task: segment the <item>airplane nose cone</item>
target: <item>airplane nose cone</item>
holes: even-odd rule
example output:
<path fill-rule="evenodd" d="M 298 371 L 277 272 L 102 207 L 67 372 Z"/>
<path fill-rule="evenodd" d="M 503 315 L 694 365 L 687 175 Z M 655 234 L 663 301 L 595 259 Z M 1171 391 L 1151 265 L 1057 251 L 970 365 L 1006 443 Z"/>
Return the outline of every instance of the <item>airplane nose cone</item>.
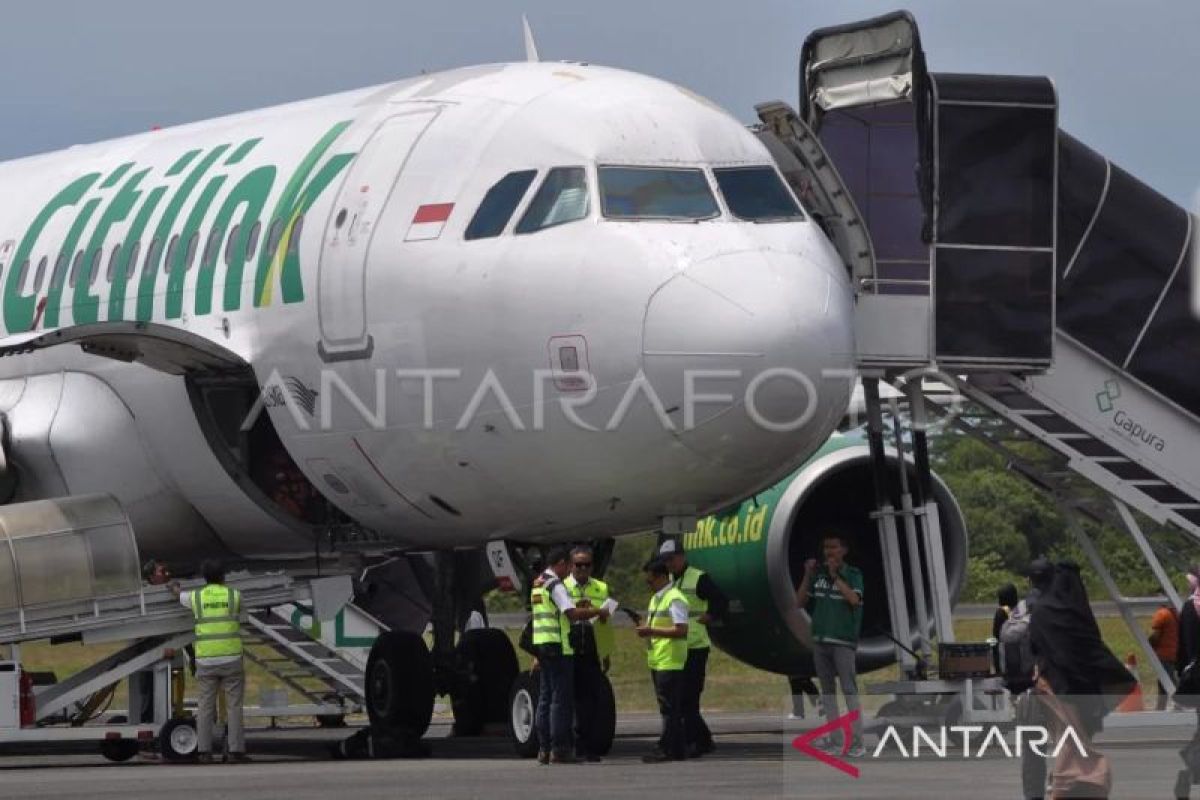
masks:
<path fill-rule="evenodd" d="M 724 254 L 692 265 L 660 286 L 648 303 L 643 330 L 643 366 L 646 377 L 668 411 L 680 441 L 699 455 L 736 467 L 774 469 L 824 442 L 844 413 L 850 392 L 853 345 L 851 290 L 840 265 L 805 256 L 764 251 Z"/>

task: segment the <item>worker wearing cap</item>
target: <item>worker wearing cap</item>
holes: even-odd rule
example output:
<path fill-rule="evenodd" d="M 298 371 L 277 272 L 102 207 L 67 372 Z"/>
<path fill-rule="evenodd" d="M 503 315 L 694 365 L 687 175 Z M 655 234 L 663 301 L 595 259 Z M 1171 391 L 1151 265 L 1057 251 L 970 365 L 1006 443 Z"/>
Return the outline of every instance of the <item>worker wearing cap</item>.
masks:
<path fill-rule="evenodd" d="M 171 588 L 183 605 L 191 610 L 195 619 L 197 678 L 199 693 L 197 712 L 197 755 L 200 763 L 211 763 L 212 735 L 216 713 L 217 692 L 223 689 L 226 699 L 227 731 L 226 742 L 230 760 L 237 762 L 246 761 L 243 719 L 244 680 L 243 650 L 240 632 L 241 592 L 225 585 L 224 567 L 218 562 L 210 560 L 202 563 L 202 573 L 207 585 L 194 591 L 181 592 L 178 583 L 170 583 Z"/>
<path fill-rule="evenodd" d="M 613 648 L 613 634 L 610 619 L 613 605 L 610 601 L 609 588 L 605 582 L 592 577 L 594 554 L 592 548 L 581 544 L 571 551 L 571 573 L 563 582 L 577 608 L 593 608 L 599 610 L 599 615 L 591 621 L 573 622 L 570 629 L 570 640 L 574 662 L 574 689 L 576 718 L 575 731 L 576 753 L 579 758 L 591 762 L 600 761 L 600 754 L 596 752 L 594 745 L 598 723 L 598 704 Z"/>
<path fill-rule="evenodd" d="M 535 725 L 539 741 L 538 764 L 577 763 L 571 746 L 572 726 L 574 715 L 574 663 L 569 638 L 570 623 L 598 617 L 601 610 L 594 608 L 577 608 L 563 582 L 571 570 L 568 548 L 558 547 L 551 551 L 547 559 L 548 567 L 533 583 L 530 599 L 531 603 L 533 644 L 536 649 L 540 679 L 539 698 L 535 715 Z"/>
<path fill-rule="evenodd" d="M 712 621 L 722 619 L 728 608 L 728 600 L 712 578 L 706 572 L 688 564 L 681 543 L 669 538 L 660 545 L 659 554 L 670 572 L 676 587 L 681 591 L 688 603 L 689 610 L 687 652 L 684 681 L 683 709 L 686 723 L 688 756 L 696 757 L 712 751 L 714 747 L 712 735 L 701 713 L 701 696 L 705 686 L 706 669 L 711 647 L 707 628 Z"/>
<path fill-rule="evenodd" d="M 648 640 L 647 662 L 650 669 L 662 720 L 662 732 L 656 748 L 642 758 L 647 764 L 686 759 L 686 733 L 684 712 L 685 668 L 688 656 L 687 644 L 689 624 L 689 612 L 685 596 L 671 580 L 667 565 L 656 557 L 644 566 L 646 581 L 653 593 L 650 599 L 645 623 L 636 628 L 637 636 Z"/>

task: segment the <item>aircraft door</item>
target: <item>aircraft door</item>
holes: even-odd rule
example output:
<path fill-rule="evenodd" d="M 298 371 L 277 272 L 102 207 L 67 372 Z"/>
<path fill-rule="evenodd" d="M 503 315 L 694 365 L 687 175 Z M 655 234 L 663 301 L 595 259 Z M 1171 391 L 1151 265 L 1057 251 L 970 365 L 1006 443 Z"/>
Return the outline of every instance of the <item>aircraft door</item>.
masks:
<path fill-rule="evenodd" d="M 321 339 L 317 351 L 325 362 L 369 358 L 374 346 L 366 317 L 366 280 L 367 260 L 377 221 L 414 147 L 439 113 L 437 108 L 422 109 L 392 116 L 382 121 L 368 139 L 347 173 L 336 201 L 326 230 L 319 264 L 318 311 Z"/>

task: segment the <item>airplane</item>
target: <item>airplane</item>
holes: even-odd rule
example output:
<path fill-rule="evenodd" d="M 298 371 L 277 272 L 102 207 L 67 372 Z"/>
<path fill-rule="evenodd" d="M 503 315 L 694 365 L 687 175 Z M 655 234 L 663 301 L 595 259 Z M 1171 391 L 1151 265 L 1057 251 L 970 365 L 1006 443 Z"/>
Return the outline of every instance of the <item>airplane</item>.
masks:
<path fill-rule="evenodd" d="M 393 629 L 375 643 L 366 681 L 372 720 L 420 733 L 428 726 L 434 687 L 454 692 L 453 641 L 463 616 L 494 583 L 482 555 L 489 542 L 549 545 L 674 525 L 737 502 L 789 474 L 825 443 L 848 407 L 853 375 L 852 285 L 830 239 L 804 210 L 765 146 L 734 117 L 687 89 L 653 78 L 590 64 L 526 62 L 469 67 L 0 163 L 1 398 L 4 462 L 0 493 L 8 504 L 104 492 L 116 498 L 132 522 L 140 552 L 185 570 L 214 555 L 242 569 L 360 575 L 362 600 Z M 484 666 L 514 661 L 511 645 L 493 641 Z M 436 652 L 431 660 L 420 634 L 432 617 Z M 409 704 L 393 702 L 399 691 L 420 694 Z"/>

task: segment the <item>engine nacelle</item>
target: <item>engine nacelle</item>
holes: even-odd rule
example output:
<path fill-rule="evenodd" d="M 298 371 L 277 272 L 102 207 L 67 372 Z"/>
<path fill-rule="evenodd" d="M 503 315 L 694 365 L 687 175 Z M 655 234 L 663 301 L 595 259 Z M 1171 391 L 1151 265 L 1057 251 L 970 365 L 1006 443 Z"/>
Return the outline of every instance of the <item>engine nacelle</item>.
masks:
<path fill-rule="evenodd" d="M 796 607 L 795 596 L 807 558 L 820 558 L 820 535 L 830 527 L 848 535 L 851 549 L 846 560 L 863 571 L 865 589 L 862 635 L 858 650 L 858 671 L 873 670 L 894 662 L 895 646 L 887 637 L 891 630 L 877 522 L 869 516 L 876 510 L 868 447 L 855 440 L 835 439 L 791 477 L 741 504 L 735 513 L 701 519 L 695 531 L 685 534 L 683 542 L 690 563 L 709 572 L 732 601 L 728 618 L 709 627 L 714 644 L 739 660 L 766 671 L 795 676 L 813 674 L 809 616 Z M 947 486 L 934 474 L 933 494 L 939 510 L 943 549 L 952 601 L 956 600 L 966 573 L 968 536 L 962 512 Z M 909 557 L 902 522 L 898 520 L 901 558 L 911 604 Z M 889 470 L 898 478 L 898 463 L 895 454 L 888 454 Z M 916 479 L 914 465 L 908 464 L 910 483 Z"/>

